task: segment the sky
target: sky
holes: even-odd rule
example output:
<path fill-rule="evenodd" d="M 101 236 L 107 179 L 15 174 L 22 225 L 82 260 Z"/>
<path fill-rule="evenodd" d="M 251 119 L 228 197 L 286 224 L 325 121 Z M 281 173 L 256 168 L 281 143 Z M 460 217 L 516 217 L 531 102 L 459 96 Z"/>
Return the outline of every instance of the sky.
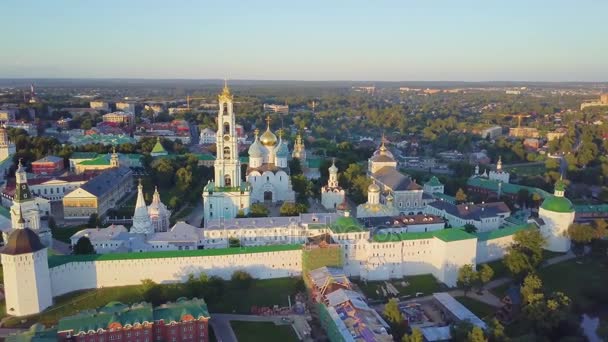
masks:
<path fill-rule="evenodd" d="M 404 0 L 398 1 L 360 0 L 194 1 L 166 0 L 0 0 L 0 78 L 141 78 L 198 79 L 215 78 L 283 80 L 436 81 L 608 81 L 608 0 Z"/>

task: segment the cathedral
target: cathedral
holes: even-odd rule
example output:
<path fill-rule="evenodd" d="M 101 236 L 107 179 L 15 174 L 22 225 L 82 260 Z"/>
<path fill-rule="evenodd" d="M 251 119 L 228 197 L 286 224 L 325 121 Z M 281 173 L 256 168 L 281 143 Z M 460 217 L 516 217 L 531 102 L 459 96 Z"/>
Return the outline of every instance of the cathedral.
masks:
<path fill-rule="evenodd" d="M 158 232 L 165 232 L 169 230 L 170 211 L 166 207 L 160 200 L 160 195 L 157 188 L 155 188 L 152 203 L 148 206 L 146 206 L 143 193 L 143 187 L 140 180 L 134 214 L 132 220 L 133 224 L 132 225 L 131 232 L 137 234 L 150 234 Z"/>
<path fill-rule="evenodd" d="M 274 203 L 280 201 L 287 202 L 291 202 L 295 201 L 295 193 L 292 188 L 287 160 L 290 154 L 288 147 L 287 142 L 282 139 L 282 131 L 279 131 L 279 139 L 270 129 L 270 118 L 266 117 L 267 127 L 265 132 L 260 136 L 258 130 L 255 131 L 255 139 L 249 150 L 249 166 L 247 170 L 247 180 L 251 186 L 251 199 L 252 203 L 263 202 L 270 202 Z"/>
<path fill-rule="evenodd" d="M 233 96 L 226 84 L 218 99 L 219 108 L 217 121 L 218 125 L 216 136 L 216 159 L 214 163 L 214 178 L 203 188 L 204 218 L 205 224 L 214 219 L 226 219 L 233 218 L 240 214 L 244 215 L 248 214 L 251 201 L 251 186 L 241 178 L 241 165 L 238 154 L 238 138 L 236 130 L 235 115 L 233 108 Z"/>

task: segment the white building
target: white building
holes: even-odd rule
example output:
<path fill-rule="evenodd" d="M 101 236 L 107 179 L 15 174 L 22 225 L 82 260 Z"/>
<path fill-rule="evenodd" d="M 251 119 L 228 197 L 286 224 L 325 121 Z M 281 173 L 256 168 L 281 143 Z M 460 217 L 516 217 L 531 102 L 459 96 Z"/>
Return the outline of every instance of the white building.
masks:
<path fill-rule="evenodd" d="M 270 202 L 275 203 L 280 201 L 287 202 L 291 202 L 295 201 L 295 193 L 292 188 L 288 165 L 289 150 L 287 144 L 282 138 L 282 131 L 279 132 L 279 140 L 270 129 L 270 118 L 267 116 L 267 130 L 258 138 L 258 130 L 255 131 L 255 139 L 249 150 L 249 163 L 247 171 L 247 181 L 251 186 L 251 199 L 252 203 L 261 202 Z"/>
<path fill-rule="evenodd" d="M 471 224 L 475 226 L 478 232 L 483 232 L 495 230 L 504 225 L 504 220 L 509 217 L 511 212 L 508 206 L 503 202 L 499 202 L 475 204 L 453 204 L 442 200 L 438 200 L 427 205 L 425 209 L 426 213 L 442 217 L 446 219 L 452 227 L 461 227 L 467 224 Z"/>
<path fill-rule="evenodd" d="M 440 182 L 436 176 L 432 176 L 429 181 L 424 184 L 423 187 L 423 193 L 431 195 L 439 193 L 440 194 L 444 194 L 444 185 Z"/>
<path fill-rule="evenodd" d="M 321 199 L 322 205 L 327 209 L 335 210 L 337 206 L 345 201 L 345 190 L 339 186 L 338 179 L 338 169 L 335 164 L 335 159 L 329 169 L 329 175 L 328 184 L 321 188 Z"/>
<path fill-rule="evenodd" d="M 485 139 L 488 138 L 493 140 L 496 139 L 502 135 L 502 127 L 500 126 L 492 126 L 481 131 L 481 137 Z"/>
<path fill-rule="evenodd" d="M 105 111 L 108 112 L 110 111 L 110 107 L 109 102 L 105 101 L 101 101 L 97 100 L 99 101 L 90 101 L 90 108 L 97 110 Z"/>
<path fill-rule="evenodd" d="M 12 157 L 16 152 L 16 148 L 14 143 L 9 140 L 8 134 L 5 128 L 4 127 L 0 127 L 0 161 L 3 161 L 7 159 Z"/>
<path fill-rule="evenodd" d="M 133 102 L 116 102 L 116 110 L 119 111 L 127 112 L 135 114 L 135 103 Z"/>
<path fill-rule="evenodd" d="M 170 226 L 170 219 L 171 213 L 163 203 L 161 202 L 160 195 L 157 188 L 155 186 L 155 191 L 153 195 L 152 202 L 147 208 L 151 223 L 154 229 L 154 232 L 165 232 L 169 230 Z"/>
<path fill-rule="evenodd" d="M 235 127 L 235 114 L 233 110 L 233 97 L 226 84 L 222 92 L 219 96 L 218 127 L 217 135 L 216 148 L 216 158 L 214 164 L 214 180 L 209 182 L 204 188 L 203 192 L 204 212 L 204 221 L 219 218 L 231 218 L 236 217 L 238 213 L 247 214 L 251 201 L 251 188 L 249 183 L 241 181 L 241 165 L 238 154 L 238 145 Z"/>
<path fill-rule="evenodd" d="M 539 210 L 539 217 L 541 221 L 540 229 L 547 242 L 545 249 L 556 252 L 566 252 L 570 250 L 571 243 L 567 233 L 569 226 L 574 222 L 575 212 L 574 208 L 571 202 L 564 196 L 565 188 L 564 182 L 560 179 L 555 185 L 554 194 L 545 198 Z"/>
<path fill-rule="evenodd" d="M 216 142 L 216 134 L 218 133 L 208 128 L 204 128 L 200 133 L 199 138 L 199 143 L 202 144 L 215 144 Z"/>
<path fill-rule="evenodd" d="M 153 227 L 148 213 L 148 209 L 145 202 L 143 192 L 143 187 L 140 180 L 138 187 L 138 191 L 134 214 L 132 219 L 132 223 L 131 232 L 135 234 L 152 234 L 154 231 L 154 227 Z"/>
<path fill-rule="evenodd" d="M 502 161 L 500 156 L 496 165 L 496 170 L 489 171 L 488 178 L 491 180 L 499 181 L 505 183 L 509 183 L 510 177 L 510 176 L 509 172 L 503 171 L 502 166 Z M 476 169 L 476 173 L 478 173 L 478 169 Z"/>
<path fill-rule="evenodd" d="M 266 112 L 270 112 L 282 114 L 288 114 L 289 112 L 289 107 L 288 105 L 268 104 L 264 104 L 262 109 Z"/>

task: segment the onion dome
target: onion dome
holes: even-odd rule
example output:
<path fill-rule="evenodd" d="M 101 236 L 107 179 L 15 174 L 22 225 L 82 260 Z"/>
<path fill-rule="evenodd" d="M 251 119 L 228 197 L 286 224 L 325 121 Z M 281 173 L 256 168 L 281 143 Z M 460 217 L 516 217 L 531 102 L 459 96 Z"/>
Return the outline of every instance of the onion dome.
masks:
<path fill-rule="evenodd" d="M 45 248 L 37 234 L 32 230 L 28 228 L 22 229 L 15 229 L 9 236 L 6 244 L 0 251 L 0 253 L 8 255 L 17 255 L 37 252 Z"/>
<path fill-rule="evenodd" d="M 263 151 L 258 138 L 259 131 L 257 128 L 255 131 L 255 138 L 253 144 L 249 147 L 248 152 L 250 158 L 259 158 L 263 156 Z"/>
<path fill-rule="evenodd" d="M 260 138 L 260 142 L 265 146 L 272 146 L 276 145 L 277 141 L 277 138 L 275 134 L 270 131 L 270 118 L 268 115 L 266 119 L 267 123 L 267 127 L 266 131 L 262 134 Z"/>
<path fill-rule="evenodd" d="M 331 166 L 328 170 L 329 170 L 329 173 L 337 173 L 338 171 L 338 169 L 335 164 L 335 157 L 332 161 L 332 165 Z"/>
<path fill-rule="evenodd" d="M 389 192 L 389 193 L 386 198 L 387 202 L 392 202 L 394 201 L 394 197 L 393 197 L 392 193 Z"/>
<path fill-rule="evenodd" d="M 370 192 L 375 193 L 380 192 L 380 187 L 374 182 L 370 184 L 368 188 L 368 192 Z"/>
<path fill-rule="evenodd" d="M 564 192 L 566 187 L 561 177 L 556 183 L 554 191 L 554 195 L 546 197 L 541 206 L 542 209 L 549 211 L 561 213 L 569 213 L 575 211 L 574 207 L 570 200 L 564 197 Z"/>

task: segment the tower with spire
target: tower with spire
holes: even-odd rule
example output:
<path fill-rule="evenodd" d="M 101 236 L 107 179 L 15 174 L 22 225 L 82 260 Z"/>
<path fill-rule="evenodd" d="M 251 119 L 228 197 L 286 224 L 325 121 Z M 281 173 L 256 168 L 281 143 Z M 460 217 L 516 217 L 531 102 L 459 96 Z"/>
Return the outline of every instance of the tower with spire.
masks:
<path fill-rule="evenodd" d="M 500 155 L 496 165 L 496 170 L 493 170 L 489 172 L 488 177 L 490 180 L 494 180 L 499 182 L 508 183 L 509 183 L 510 177 L 510 176 L 509 172 L 504 171 L 503 168 L 501 156 Z"/>
<path fill-rule="evenodd" d="M 137 198 L 134 213 L 132 221 L 131 233 L 140 234 L 150 234 L 154 233 L 154 229 L 151 222 L 150 217 L 148 213 L 148 209 L 145 202 L 143 192 L 143 186 L 140 179 L 139 181 Z"/>
<path fill-rule="evenodd" d="M 556 182 L 553 195 L 547 196 L 544 200 L 539 209 L 539 217 L 541 222 L 540 231 L 546 240 L 545 249 L 556 252 L 566 252 L 570 250 L 571 243 L 567 233 L 569 226 L 574 222 L 575 212 L 573 204 L 564 196 L 566 187 L 562 177 Z"/>
<path fill-rule="evenodd" d="M 211 220 L 225 218 L 235 218 L 239 213 L 247 214 L 250 206 L 250 188 L 248 183 L 242 181 L 241 170 L 241 165 L 238 154 L 238 138 L 236 130 L 235 114 L 233 110 L 233 97 L 225 80 L 223 91 L 218 97 L 219 108 L 217 119 L 218 127 L 216 135 L 216 159 L 214 163 L 214 179 L 206 185 L 203 192 L 204 212 L 204 218 L 205 224 Z"/>
<path fill-rule="evenodd" d="M 120 167 L 119 157 L 117 153 L 116 152 L 116 148 L 114 145 L 113 148 L 112 154 L 110 160 L 110 165 L 112 168 L 116 168 Z"/>
<path fill-rule="evenodd" d="M 337 206 L 344 202 L 345 198 L 345 190 L 339 186 L 338 179 L 338 169 L 335 164 L 335 158 L 334 158 L 331 165 L 328 170 L 329 174 L 328 184 L 321 189 L 322 204 L 326 209 L 330 210 L 337 209 Z"/>
<path fill-rule="evenodd" d="M 255 136 L 253 144 L 249 148 L 249 156 L 250 162 L 247 169 L 246 178 L 251 185 L 251 199 L 253 203 L 260 202 L 273 202 L 282 201 L 291 202 L 295 201 L 295 192 L 293 191 L 289 174 L 288 159 L 290 155 L 287 141 L 283 139 L 283 131 L 279 129 L 278 138 L 271 130 L 271 120 L 268 115 L 266 118 L 266 130 L 263 134 L 259 135 L 259 131 L 255 129 Z"/>
<path fill-rule="evenodd" d="M 167 208 L 161 201 L 157 186 L 155 190 L 153 195 L 152 202 L 148 207 L 148 213 L 150 220 L 155 232 L 165 232 L 169 230 L 170 222 L 170 218 L 171 212 Z"/>
<path fill-rule="evenodd" d="M 47 246 L 52 246 L 52 238 L 51 233 L 48 227 L 41 224 L 40 216 L 41 216 L 37 203 L 28 186 L 26 170 L 22 164 L 21 160 L 19 160 L 18 167 L 15 174 L 16 179 L 15 192 L 13 203 L 10 209 L 11 217 L 11 224 L 14 229 L 19 229 L 28 228 L 35 232 L 39 236 L 41 241 Z"/>

